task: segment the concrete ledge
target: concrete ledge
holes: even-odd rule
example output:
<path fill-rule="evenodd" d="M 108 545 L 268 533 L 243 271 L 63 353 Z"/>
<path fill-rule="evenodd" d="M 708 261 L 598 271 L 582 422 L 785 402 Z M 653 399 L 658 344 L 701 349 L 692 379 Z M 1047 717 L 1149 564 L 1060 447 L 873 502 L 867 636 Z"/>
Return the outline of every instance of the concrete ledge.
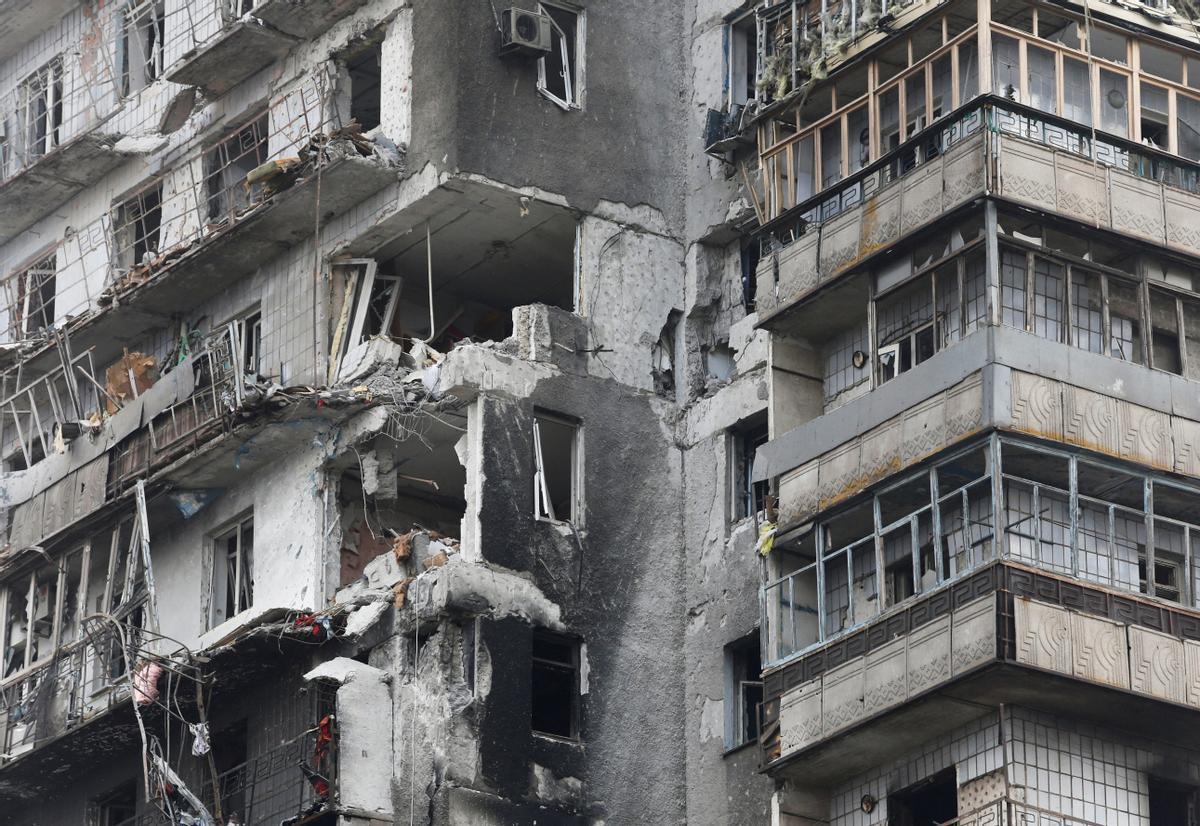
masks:
<path fill-rule="evenodd" d="M 296 38 L 309 39 L 326 30 L 335 22 L 365 4 L 366 0 L 268 0 L 254 8 L 253 15 L 270 26 Z"/>
<path fill-rule="evenodd" d="M 8 242 L 68 200 L 90 186 L 131 156 L 117 151 L 114 147 L 121 135 L 94 131 L 73 139 L 19 172 L 0 185 L 0 244 Z"/>
<path fill-rule="evenodd" d="M 295 38 L 264 25 L 254 18 L 247 18 L 236 22 L 217 35 L 211 42 L 188 53 L 167 70 L 166 79 L 171 82 L 198 87 L 213 95 L 221 95 L 262 69 L 285 56 L 297 42 Z"/>

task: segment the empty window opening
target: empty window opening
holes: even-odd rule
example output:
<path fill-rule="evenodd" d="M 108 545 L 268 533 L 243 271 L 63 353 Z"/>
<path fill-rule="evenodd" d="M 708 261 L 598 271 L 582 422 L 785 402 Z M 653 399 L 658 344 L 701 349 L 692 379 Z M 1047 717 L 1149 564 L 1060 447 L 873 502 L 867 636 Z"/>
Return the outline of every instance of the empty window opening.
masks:
<path fill-rule="evenodd" d="M 219 223 L 235 218 L 241 213 L 262 200 L 264 184 L 258 183 L 250 187 L 245 186 L 247 174 L 266 162 L 268 154 L 268 115 L 264 114 L 219 143 L 206 153 L 204 160 L 207 195 L 207 216 L 210 221 Z"/>
<path fill-rule="evenodd" d="M 887 800 L 888 826 L 931 826 L 956 819 L 958 814 L 956 773 L 953 767 L 906 789 L 889 795 Z"/>
<path fill-rule="evenodd" d="M 370 131 L 381 124 L 381 69 L 382 53 L 381 46 L 377 44 L 348 59 L 346 64 L 349 75 L 351 92 L 350 113 L 352 119 L 358 122 L 363 132 Z"/>
<path fill-rule="evenodd" d="M 758 416 L 747 422 L 730 430 L 729 447 L 731 454 L 731 487 L 732 497 L 731 508 L 734 522 L 764 511 L 769 490 L 769 482 L 765 480 L 756 483 L 753 478 L 753 468 L 755 456 L 759 448 L 768 442 L 768 426 L 765 416 Z"/>
<path fill-rule="evenodd" d="M 1169 114 L 1168 89 L 1144 82 L 1140 86 L 1141 101 L 1140 114 L 1141 139 L 1143 144 L 1165 151 L 1169 149 L 1170 118 Z"/>
<path fill-rule="evenodd" d="M 118 207 L 114 219 L 114 231 L 117 249 L 117 266 L 126 272 L 133 268 L 152 264 L 159 250 L 162 217 L 161 194 L 161 182 L 127 200 Z"/>
<path fill-rule="evenodd" d="M 531 688 L 531 728 L 534 733 L 572 740 L 579 739 L 579 707 L 580 685 L 579 675 L 580 647 L 578 641 L 560 635 L 537 631 L 532 638 Z"/>
<path fill-rule="evenodd" d="M 727 79 L 728 99 L 731 106 L 743 105 L 756 97 L 757 63 L 757 44 L 756 15 L 752 12 L 738 17 L 727 25 L 728 42 L 727 47 Z"/>
<path fill-rule="evenodd" d="M 102 796 L 93 801 L 94 817 L 88 821 L 96 826 L 127 826 L 137 814 L 137 785 L 135 780 L 129 780 Z"/>
<path fill-rule="evenodd" d="M 537 413 L 533 424 L 535 472 L 534 478 L 535 516 L 540 519 L 576 523 L 579 515 L 577 485 L 578 487 L 579 439 L 580 429 L 578 424 L 550 414 Z"/>
<path fill-rule="evenodd" d="M 581 100 L 582 72 L 582 16 L 580 12 L 561 6 L 539 2 L 539 11 L 549 17 L 551 22 L 551 49 L 538 63 L 539 76 L 538 85 L 539 91 L 553 102 L 565 109 L 578 108 Z"/>
<path fill-rule="evenodd" d="M 248 517 L 214 538 L 211 626 L 215 627 L 253 605 L 253 519 Z"/>
<path fill-rule="evenodd" d="M 726 700 L 727 715 L 725 745 L 728 750 L 757 740 L 759 733 L 759 706 L 763 700 L 763 691 L 759 633 L 756 629 L 752 634 L 725 646 Z"/>
<path fill-rule="evenodd" d="M 130 0 L 125 7 L 123 25 L 119 44 L 122 94 L 126 96 L 145 87 L 162 75 L 164 63 L 165 0 Z"/>
<path fill-rule="evenodd" d="M 757 273 L 761 252 L 761 246 L 755 238 L 742 243 L 740 254 L 740 259 L 743 305 L 747 313 L 754 312 L 757 289 Z"/>
<path fill-rule="evenodd" d="M 56 255 L 52 253 L 4 281 L 5 296 L 4 301 L 8 310 L 9 340 L 16 341 L 31 336 L 52 326 L 55 319 L 57 260 Z"/>
<path fill-rule="evenodd" d="M 1150 776 L 1148 780 L 1149 804 L 1149 826 L 1196 826 L 1200 821 L 1200 799 L 1196 787 L 1156 777 Z"/>
<path fill-rule="evenodd" d="M 21 137 L 26 158 L 32 160 L 49 152 L 61 144 L 63 120 L 63 71 L 61 59 L 56 58 L 21 82 L 18 91 L 18 118 L 21 128 Z"/>

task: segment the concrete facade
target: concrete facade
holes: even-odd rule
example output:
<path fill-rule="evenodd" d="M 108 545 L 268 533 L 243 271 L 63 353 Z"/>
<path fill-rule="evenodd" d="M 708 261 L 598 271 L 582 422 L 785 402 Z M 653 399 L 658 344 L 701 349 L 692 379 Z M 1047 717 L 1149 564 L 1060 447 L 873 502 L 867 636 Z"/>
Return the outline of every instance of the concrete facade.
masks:
<path fill-rule="evenodd" d="M 5 94 L 0 216 L 3 507 L 0 822 L 31 825 L 238 824 L 764 823 L 771 817 L 772 779 L 758 772 L 758 510 L 750 469 L 770 399 L 768 331 L 758 329 L 744 256 L 753 200 L 730 159 L 704 153 L 708 111 L 726 105 L 727 16 L 740 10 L 735 0 L 647 7 L 637 2 L 515 3 L 552 32 L 551 56 L 500 55 L 504 9 L 466 0 L 141 0 L 129 3 L 91 1 L 0 7 L 0 86 Z"/>

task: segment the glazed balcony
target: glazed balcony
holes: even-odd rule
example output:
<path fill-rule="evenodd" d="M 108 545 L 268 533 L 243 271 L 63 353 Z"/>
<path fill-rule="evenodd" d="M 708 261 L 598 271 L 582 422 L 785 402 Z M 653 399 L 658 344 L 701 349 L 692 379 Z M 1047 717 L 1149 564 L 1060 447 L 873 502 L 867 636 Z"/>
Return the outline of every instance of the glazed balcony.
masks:
<path fill-rule="evenodd" d="M 1166 741 L 1185 746 L 1200 713 L 1200 693 L 1194 691 L 1200 670 L 1200 612 L 1005 561 L 994 561 L 948 586 L 868 623 L 858 631 L 816 649 L 782 667 L 768 670 L 764 678 L 762 757 L 765 770 L 806 787 L 823 788 L 861 770 L 864 763 L 885 764 L 935 737 L 1007 705 L 1022 705 L 1106 724 L 1120 718 L 1124 729 L 1159 732 Z"/>

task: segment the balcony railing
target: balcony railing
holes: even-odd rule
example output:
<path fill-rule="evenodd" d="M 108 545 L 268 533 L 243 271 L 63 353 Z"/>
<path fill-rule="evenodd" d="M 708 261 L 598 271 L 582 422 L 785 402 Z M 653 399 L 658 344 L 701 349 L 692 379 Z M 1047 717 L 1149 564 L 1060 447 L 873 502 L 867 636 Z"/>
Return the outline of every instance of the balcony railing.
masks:
<path fill-rule="evenodd" d="M 1077 155 L 1104 167 L 1110 167 L 1193 194 L 1200 194 L 1200 163 L 1195 162 L 1092 129 L 1008 100 L 986 96 L 970 102 L 865 169 L 834 184 L 763 226 L 758 234 L 764 255 L 788 245 L 815 227 L 859 206 L 876 195 L 887 185 L 946 153 L 953 146 L 985 129 L 991 133 L 1013 136 Z"/>
<path fill-rule="evenodd" d="M 824 516 L 804 538 L 779 543 L 766 559 L 772 576 L 763 587 L 763 632 L 768 664 L 772 667 L 855 630 L 887 612 L 960 579 L 994 559 L 1007 559 L 1117 590 L 1145 595 L 1189 607 L 1200 607 L 1200 491 L 1151 474 L 1136 474 L 1084 456 L 994 436 L 887 487 L 858 503 Z"/>
<path fill-rule="evenodd" d="M 373 143 L 339 129 L 336 111 L 329 99 L 334 83 L 326 70 L 319 70 L 291 90 L 272 100 L 264 110 L 220 141 L 196 153 L 147 182 L 111 212 L 78 229 L 32 263 L 23 264 L 0 279 L 0 343 L 45 340 L 49 328 L 66 326 L 114 302 L 115 297 L 194 257 L 205 245 L 258 215 L 274 197 L 345 155 L 373 155 Z M 350 136 L 338 143 L 337 136 Z"/>

